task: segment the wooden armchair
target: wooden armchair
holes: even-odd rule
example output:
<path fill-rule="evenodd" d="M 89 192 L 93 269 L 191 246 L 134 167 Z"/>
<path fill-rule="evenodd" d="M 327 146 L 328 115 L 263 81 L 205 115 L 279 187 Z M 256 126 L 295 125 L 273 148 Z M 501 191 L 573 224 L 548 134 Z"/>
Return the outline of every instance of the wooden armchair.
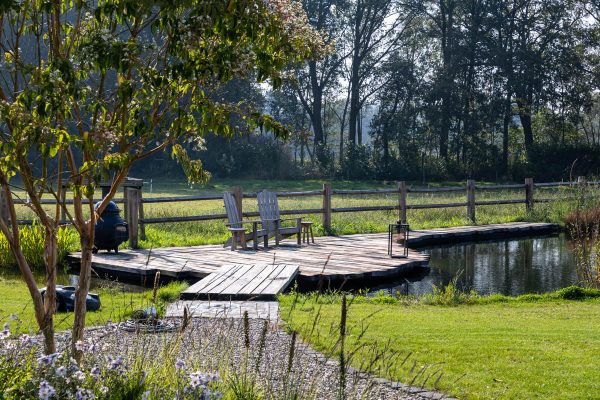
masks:
<path fill-rule="evenodd" d="M 264 247 L 268 248 L 268 229 L 265 229 L 265 224 L 261 220 L 245 221 L 241 221 L 233 195 L 225 191 L 223 198 L 229 223 L 227 223 L 228 229 L 232 236 L 224 245 L 224 247 L 231 245 L 231 251 L 235 250 L 239 241 L 245 251 L 247 248 L 246 243 L 249 239 L 253 241 L 253 247 L 256 251 L 258 248 L 259 237 L 262 237 L 264 241 Z M 252 230 L 250 233 L 246 233 L 247 229 L 242 226 L 246 224 L 252 224 Z M 258 224 L 261 224 L 262 229 L 258 230 Z"/>
<path fill-rule="evenodd" d="M 297 244 L 300 245 L 301 241 L 302 217 L 283 219 L 281 218 L 276 195 L 265 190 L 257 195 L 260 218 L 266 224 L 262 227 L 267 229 L 269 233 L 269 237 L 275 237 L 276 241 L 276 245 L 279 245 L 280 238 L 286 238 L 297 234 Z M 282 227 L 282 221 L 296 221 L 296 226 L 290 227 Z"/>

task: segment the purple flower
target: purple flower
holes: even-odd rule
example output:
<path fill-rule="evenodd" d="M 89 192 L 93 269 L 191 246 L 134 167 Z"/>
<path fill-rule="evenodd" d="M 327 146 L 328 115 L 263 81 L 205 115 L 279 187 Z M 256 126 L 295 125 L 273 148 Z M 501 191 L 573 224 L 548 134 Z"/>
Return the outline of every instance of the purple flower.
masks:
<path fill-rule="evenodd" d="M 39 365 L 41 366 L 45 366 L 50 365 L 52 361 L 51 361 L 50 357 L 46 356 L 43 356 L 37 359 Z"/>
<path fill-rule="evenodd" d="M 94 376 L 98 376 L 100 373 L 100 368 L 96 367 L 95 367 L 91 369 L 90 374 Z"/>
<path fill-rule="evenodd" d="M 56 369 L 57 374 L 62 377 L 64 377 L 65 376 L 67 371 L 66 368 L 67 367 L 61 366 L 60 367 Z"/>
<path fill-rule="evenodd" d="M 85 378 L 85 374 L 83 372 L 79 371 L 77 371 L 73 376 L 73 377 L 78 379 L 79 380 L 84 380 Z"/>
<path fill-rule="evenodd" d="M 78 351 L 83 351 L 87 348 L 82 340 L 80 340 L 76 342 L 75 346 Z"/>
<path fill-rule="evenodd" d="M 10 320 L 14 320 L 13 321 L 18 319 L 18 315 L 17 313 L 14 313 L 10 314 Z"/>
<path fill-rule="evenodd" d="M 192 374 L 191 377 L 191 385 L 194 387 L 196 387 L 200 385 L 201 384 L 201 380 L 199 376 L 194 374 Z"/>
<path fill-rule="evenodd" d="M 175 367 L 178 369 L 183 369 L 185 366 L 185 362 L 183 360 L 179 360 L 175 363 Z"/>
<path fill-rule="evenodd" d="M 1 332 L 0 333 L 0 339 L 5 339 L 9 337 L 10 336 L 10 332 L 6 329 Z"/>
<path fill-rule="evenodd" d="M 55 389 L 46 381 L 45 380 L 41 382 L 39 389 L 39 398 L 42 400 L 47 400 L 51 398 L 55 393 Z"/>

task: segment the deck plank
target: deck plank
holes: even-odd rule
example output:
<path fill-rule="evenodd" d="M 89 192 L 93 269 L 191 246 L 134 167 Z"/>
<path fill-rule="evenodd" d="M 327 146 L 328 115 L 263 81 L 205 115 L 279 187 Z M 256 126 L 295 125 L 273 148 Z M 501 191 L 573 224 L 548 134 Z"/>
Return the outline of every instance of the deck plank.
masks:
<path fill-rule="evenodd" d="M 265 298 L 272 299 L 278 294 L 284 291 L 296 276 L 299 269 L 299 265 L 268 265 L 264 264 L 252 265 L 227 265 L 206 277 L 196 285 L 192 286 L 182 293 L 187 296 L 189 295 L 199 298 L 209 297 L 214 299 L 219 298 L 228 298 L 237 300 L 251 298 Z"/>

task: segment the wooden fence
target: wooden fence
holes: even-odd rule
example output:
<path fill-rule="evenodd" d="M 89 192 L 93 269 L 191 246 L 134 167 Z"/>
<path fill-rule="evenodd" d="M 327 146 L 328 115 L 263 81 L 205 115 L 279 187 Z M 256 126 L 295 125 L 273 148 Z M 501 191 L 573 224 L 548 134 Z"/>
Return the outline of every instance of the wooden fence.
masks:
<path fill-rule="evenodd" d="M 331 226 L 331 217 L 333 213 L 376 211 L 383 210 L 398 210 L 398 220 L 407 223 L 407 210 L 459 207 L 466 207 L 467 216 L 475 221 L 476 207 L 480 206 L 514 204 L 526 204 L 527 209 L 532 209 L 535 203 L 555 201 L 555 199 L 535 199 L 534 194 L 534 188 L 569 186 L 583 188 L 587 185 L 599 185 L 600 181 L 586 182 L 584 177 L 579 177 L 577 182 L 534 183 L 533 178 L 526 178 L 524 184 L 512 185 L 476 185 L 475 180 L 467 180 L 467 186 L 442 188 L 407 188 L 405 182 L 398 182 L 397 188 L 389 189 L 355 190 L 332 190 L 329 183 L 324 184 L 322 190 L 295 192 L 282 192 L 274 193 L 279 197 L 289 197 L 322 196 L 322 208 L 293 210 L 280 210 L 281 215 L 304 214 L 322 214 L 323 226 L 328 230 Z M 126 187 L 124 191 L 124 198 L 114 199 L 115 203 L 125 203 L 124 212 L 124 217 L 128 223 L 130 235 L 130 244 L 134 249 L 138 245 L 138 236 L 145 241 L 145 225 L 149 224 L 227 219 L 227 214 L 221 214 L 157 218 L 144 218 L 143 205 L 149 203 L 183 202 L 215 200 L 221 200 L 223 195 L 211 195 L 146 198 L 142 197 L 141 188 L 134 188 Z M 331 196 L 348 195 L 377 195 L 380 194 L 398 194 L 398 205 L 336 208 L 332 208 Z M 426 204 L 407 204 L 407 194 L 412 193 L 447 193 L 449 192 L 462 192 L 466 194 L 466 202 L 454 203 Z M 519 190 L 523 190 L 524 199 L 511 200 L 476 201 L 476 191 L 481 190 Z M 259 217 L 259 212 L 243 212 L 242 199 L 257 197 L 257 193 L 243 193 L 241 186 L 234 186 L 232 190 L 240 217 Z M 43 204 L 55 204 L 55 200 L 42 200 Z M 20 220 L 19 224 L 32 224 L 32 220 Z M 65 204 L 72 204 L 73 200 L 66 200 Z M 62 220 L 61 223 L 67 224 L 69 221 Z M 16 203 L 23 202 L 15 199 Z"/>

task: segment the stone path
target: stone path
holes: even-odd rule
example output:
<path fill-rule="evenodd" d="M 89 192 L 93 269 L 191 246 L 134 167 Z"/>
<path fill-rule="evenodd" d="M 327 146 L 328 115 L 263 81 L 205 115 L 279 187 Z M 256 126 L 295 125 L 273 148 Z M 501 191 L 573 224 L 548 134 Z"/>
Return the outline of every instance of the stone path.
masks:
<path fill-rule="evenodd" d="M 189 314 L 192 318 L 243 318 L 244 312 L 247 311 L 250 318 L 257 319 L 267 319 L 275 324 L 279 319 L 279 305 L 277 301 L 206 301 L 194 300 L 192 301 L 178 301 L 167 305 L 166 316 L 168 318 L 183 317 L 184 308 L 187 306 Z"/>

